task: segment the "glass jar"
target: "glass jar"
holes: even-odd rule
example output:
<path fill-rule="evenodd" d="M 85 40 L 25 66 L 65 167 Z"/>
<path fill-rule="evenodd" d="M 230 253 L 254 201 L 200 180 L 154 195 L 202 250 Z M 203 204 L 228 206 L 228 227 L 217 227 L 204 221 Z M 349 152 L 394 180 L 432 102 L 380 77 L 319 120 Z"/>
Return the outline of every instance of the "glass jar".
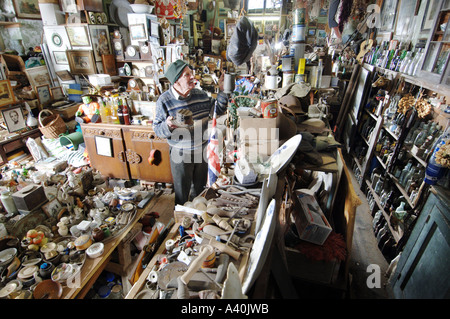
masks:
<path fill-rule="evenodd" d="M 0 199 L 3 205 L 3 206 L 7 212 L 9 214 L 13 215 L 18 213 L 18 211 L 13 199 L 11 196 L 11 192 L 7 190 L 5 190 L 1 192 Z"/>

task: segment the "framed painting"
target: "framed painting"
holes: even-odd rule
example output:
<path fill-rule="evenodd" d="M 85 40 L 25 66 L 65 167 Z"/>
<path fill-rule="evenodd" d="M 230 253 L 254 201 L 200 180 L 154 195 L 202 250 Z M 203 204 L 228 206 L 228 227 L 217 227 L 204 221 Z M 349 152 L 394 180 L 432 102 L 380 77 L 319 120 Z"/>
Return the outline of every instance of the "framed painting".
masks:
<path fill-rule="evenodd" d="M 35 87 L 47 84 L 50 85 L 51 82 L 48 70 L 46 66 L 37 66 L 39 67 L 35 67 L 27 69 L 25 71 L 31 86 L 34 88 Z"/>
<path fill-rule="evenodd" d="M 58 64 L 63 64 L 67 65 L 68 63 L 67 56 L 65 51 L 53 51 L 53 55 L 55 63 Z"/>
<path fill-rule="evenodd" d="M 13 3 L 17 18 L 28 19 L 41 19 L 41 17 L 39 5 L 39 1 L 37 0 L 12 0 Z"/>
<path fill-rule="evenodd" d="M 63 100 L 65 97 L 61 86 L 57 86 L 59 87 L 54 87 L 50 88 L 50 91 L 52 99 L 55 101 Z"/>
<path fill-rule="evenodd" d="M 65 26 L 70 43 L 72 47 L 89 47 L 90 43 L 88 34 L 87 27 L 82 25 L 77 25 L 71 26 L 67 25 Z"/>
<path fill-rule="evenodd" d="M 69 50 L 66 51 L 69 64 L 71 73 L 74 74 L 96 74 L 96 68 L 95 61 L 92 50 Z"/>
<path fill-rule="evenodd" d="M 40 104 L 44 106 L 48 105 L 50 104 L 52 99 L 50 91 L 50 86 L 48 85 L 40 85 L 42 86 L 37 86 L 35 90 Z"/>
<path fill-rule="evenodd" d="M 70 43 L 67 34 L 66 30 L 64 26 L 44 26 L 44 32 L 47 44 L 49 48 L 49 51 L 63 51 L 67 49 L 71 49 Z"/>
<path fill-rule="evenodd" d="M 129 29 L 130 35 L 131 40 L 147 40 L 147 36 L 144 24 L 132 24 L 134 25 L 129 25 Z"/>
<path fill-rule="evenodd" d="M 113 147 L 112 138 L 105 137 L 101 136 L 95 136 L 95 143 L 97 154 L 102 156 L 113 157 Z"/>
<path fill-rule="evenodd" d="M 3 106 L 15 103 L 16 101 L 15 96 L 14 94 L 9 80 L 1 80 L 0 83 L 0 107 Z"/>
<path fill-rule="evenodd" d="M 10 133 L 18 131 L 24 129 L 26 126 L 26 121 L 21 106 L 18 106 L 14 107 L 2 110 L 2 114 L 3 118 L 8 130 Z"/>
<path fill-rule="evenodd" d="M 109 34 L 108 26 L 104 25 L 89 25 L 89 30 L 91 37 L 94 54 L 96 61 L 101 61 L 101 55 L 107 55 L 112 53 Z"/>

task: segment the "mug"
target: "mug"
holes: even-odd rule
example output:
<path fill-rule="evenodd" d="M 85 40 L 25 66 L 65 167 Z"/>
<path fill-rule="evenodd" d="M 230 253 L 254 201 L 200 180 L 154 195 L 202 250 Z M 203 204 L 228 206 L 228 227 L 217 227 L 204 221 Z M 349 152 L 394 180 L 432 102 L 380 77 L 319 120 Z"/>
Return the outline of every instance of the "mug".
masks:
<path fill-rule="evenodd" d="M 274 75 L 266 75 L 265 78 L 265 85 L 266 89 L 269 89 L 274 90 L 278 88 L 278 84 L 280 83 L 282 79 L 280 76 Z"/>

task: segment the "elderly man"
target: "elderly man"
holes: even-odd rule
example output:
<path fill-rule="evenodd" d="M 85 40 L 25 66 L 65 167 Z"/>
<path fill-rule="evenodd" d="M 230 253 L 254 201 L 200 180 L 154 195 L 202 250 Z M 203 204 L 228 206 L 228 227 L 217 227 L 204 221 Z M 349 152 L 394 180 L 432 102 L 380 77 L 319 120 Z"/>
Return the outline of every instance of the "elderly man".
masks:
<path fill-rule="evenodd" d="M 170 65 L 165 74 L 171 85 L 169 90 L 161 94 L 156 104 L 156 112 L 153 124 L 154 131 L 158 137 L 167 139 L 170 149 L 170 160 L 175 192 L 175 204 L 182 204 L 200 194 L 206 184 L 207 179 L 208 165 L 204 155 L 207 145 L 208 137 L 204 134 L 208 127 L 208 121 L 214 107 L 216 107 L 216 114 L 221 115 L 226 111 L 228 100 L 226 93 L 220 92 L 216 101 L 210 97 L 202 90 L 195 88 L 194 74 L 191 68 L 185 61 L 177 60 Z M 191 114 L 185 110 L 192 111 L 192 119 L 196 124 L 188 125 L 179 121 L 180 117 L 177 113 Z M 218 83 L 220 88 L 222 83 Z"/>

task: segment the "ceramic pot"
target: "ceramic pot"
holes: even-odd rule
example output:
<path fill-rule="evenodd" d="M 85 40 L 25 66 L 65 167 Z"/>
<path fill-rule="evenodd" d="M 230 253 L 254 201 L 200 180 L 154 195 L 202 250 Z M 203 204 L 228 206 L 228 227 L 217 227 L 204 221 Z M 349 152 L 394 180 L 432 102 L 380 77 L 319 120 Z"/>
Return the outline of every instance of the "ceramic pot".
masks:
<path fill-rule="evenodd" d="M 97 227 L 98 228 L 93 229 L 92 234 L 93 238 L 96 242 L 100 242 L 101 241 L 105 238 L 105 234 L 102 229 Z"/>
<path fill-rule="evenodd" d="M 47 279 L 51 277 L 51 274 L 53 270 L 55 267 L 52 263 L 48 262 L 47 262 L 40 264 L 39 274 L 43 279 Z"/>

